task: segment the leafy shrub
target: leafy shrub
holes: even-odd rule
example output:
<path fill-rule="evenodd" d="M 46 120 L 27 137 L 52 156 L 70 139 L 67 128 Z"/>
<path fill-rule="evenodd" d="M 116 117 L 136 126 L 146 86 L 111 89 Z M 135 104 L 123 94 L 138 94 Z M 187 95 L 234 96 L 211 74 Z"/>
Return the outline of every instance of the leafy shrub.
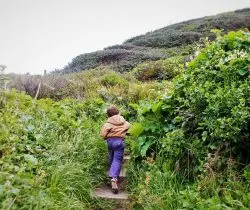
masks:
<path fill-rule="evenodd" d="M 160 209 L 165 205 L 172 205 L 176 208 L 195 209 L 193 208 L 204 209 L 207 204 L 213 209 L 233 208 L 234 209 L 249 208 L 249 182 L 241 177 L 241 172 L 245 170 L 244 175 L 248 176 L 249 157 L 250 153 L 249 147 L 250 123 L 250 76 L 249 69 L 250 63 L 249 34 L 239 31 L 230 33 L 224 37 L 220 37 L 206 48 L 200 52 L 198 56 L 188 64 L 188 68 L 174 80 L 174 86 L 171 93 L 161 95 L 156 102 L 145 100 L 137 104 L 132 105 L 137 112 L 139 122 L 132 127 L 132 134 L 139 138 L 132 145 L 135 161 L 135 169 L 142 165 L 139 160 L 151 159 L 144 171 L 144 173 L 152 177 L 159 173 L 173 173 L 180 177 L 182 183 L 187 183 L 176 195 L 180 203 L 176 200 L 168 190 L 163 191 L 167 195 L 158 198 L 154 196 L 155 192 L 152 188 L 157 184 L 157 179 L 150 185 L 145 186 L 144 191 L 135 191 L 139 198 L 146 197 L 153 197 L 150 203 L 144 200 L 146 209 Z M 135 185 L 141 186 L 144 182 L 140 179 L 138 182 L 134 181 Z M 162 185 L 167 184 L 162 179 Z M 174 200 L 167 200 L 169 197 Z M 136 175 L 131 178 L 136 179 Z"/>
<path fill-rule="evenodd" d="M 248 125 L 249 115 L 249 65 L 249 35 L 242 32 L 232 32 L 223 38 L 220 38 L 200 53 L 196 59 L 188 64 L 188 68 L 183 75 L 180 75 L 174 82 L 174 90 L 171 96 L 161 100 L 156 104 L 148 104 L 146 112 L 149 118 L 156 113 L 161 112 L 163 114 L 158 116 L 166 123 L 179 129 L 178 136 L 182 131 L 185 137 L 175 145 L 169 146 L 169 155 L 173 151 L 177 151 L 182 141 L 184 150 L 187 138 L 191 144 L 196 144 L 196 142 L 202 140 L 207 149 L 217 148 L 223 142 L 236 146 L 244 136 L 249 135 Z M 176 138 L 174 134 L 168 133 L 166 138 L 161 141 L 165 146 L 171 142 L 174 144 L 176 142 L 171 140 Z M 184 153 L 181 148 L 180 153 Z M 165 128 L 161 131 L 164 133 Z M 172 150 L 174 146 L 177 148 Z"/>
<path fill-rule="evenodd" d="M 183 68 L 184 64 L 184 59 L 181 57 L 173 57 L 168 59 L 155 61 L 148 62 L 141 64 L 140 64 L 135 68 L 134 68 L 132 72 L 139 81 L 156 80 L 170 80 L 176 76 L 176 75 L 180 74 Z"/>
<path fill-rule="evenodd" d="M 128 87 L 128 85 L 129 85 L 127 80 L 126 80 L 120 75 L 114 72 L 111 73 L 106 75 L 101 79 L 101 84 L 102 84 L 107 87 L 110 86 L 117 86 L 117 85 L 119 86 Z"/>

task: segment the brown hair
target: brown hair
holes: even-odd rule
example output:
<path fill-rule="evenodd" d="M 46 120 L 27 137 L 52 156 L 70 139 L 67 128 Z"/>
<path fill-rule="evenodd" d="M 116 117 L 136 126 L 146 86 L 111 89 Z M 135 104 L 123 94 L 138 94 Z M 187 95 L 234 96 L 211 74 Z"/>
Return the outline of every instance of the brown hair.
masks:
<path fill-rule="evenodd" d="M 107 113 L 108 117 L 111 117 L 115 115 L 119 114 L 119 110 L 113 105 L 112 105 L 107 109 Z"/>

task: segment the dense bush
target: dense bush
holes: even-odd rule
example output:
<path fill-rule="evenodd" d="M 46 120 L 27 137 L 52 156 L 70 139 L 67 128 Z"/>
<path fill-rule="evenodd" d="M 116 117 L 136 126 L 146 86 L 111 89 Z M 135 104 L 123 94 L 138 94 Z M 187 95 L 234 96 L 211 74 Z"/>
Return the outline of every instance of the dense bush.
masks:
<path fill-rule="evenodd" d="M 147 102 L 143 102 L 138 106 L 145 111 L 142 111 L 150 116 L 158 111 L 162 114 L 156 114 L 159 118 L 158 123 L 165 122 L 167 127 L 171 125 L 174 133 L 168 133 L 170 139 L 172 134 L 181 140 L 189 139 L 189 141 L 196 141 L 201 138 L 206 146 L 213 148 L 217 148 L 224 141 L 232 145 L 239 143 L 244 136 L 249 134 L 248 126 L 249 116 L 249 61 L 249 34 L 231 32 L 223 38 L 220 38 L 199 54 L 197 58 L 188 64 L 188 69 L 175 80 L 174 85 L 174 90 L 171 95 L 162 98 L 158 103 L 154 104 Z M 207 146 L 206 140 L 211 141 Z M 168 141 L 168 135 L 167 137 L 164 141 Z M 165 128 L 163 132 L 169 129 Z M 178 129 L 177 133 L 174 128 Z M 139 109 L 137 105 L 135 109 Z"/>
<path fill-rule="evenodd" d="M 158 80 L 170 80 L 182 72 L 184 64 L 184 58 L 182 57 L 176 57 L 178 56 L 167 59 L 155 61 L 147 62 L 140 64 L 135 68 L 131 71 L 139 81 Z"/>
<path fill-rule="evenodd" d="M 224 30 L 224 32 L 228 32 L 228 31 L 246 28 L 250 29 L 250 19 L 249 12 L 250 14 L 250 9 L 237 10 L 239 11 L 225 13 L 214 16 L 212 16 L 191 20 L 171 25 L 146 34 L 131 38 L 124 43 L 126 44 L 150 47 L 162 47 L 169 48 L 193 43 L 197 41 L 202 37 L 209 37 L 213 40 L 215 38 L 214 34 L 210 33 L 211 29 L 217 29 Z"/>
<path fill-rule="evenodd" d="M 46 99 L 35 101 L 30 97 L 26 95 L 14 92 L 0 92 L 1 105 L 0 110 L 0 209 L 91 209 L 100 206 L 104 207 L 106 204 L 92 197 L 92 191 L 105 177 L 105 159 L 106 150 L 104 142 L 99 138 L 99 131 L 104 114 L 105 105 L 102 101 L 93 99 L 85 103 L 73 100 L 66 100 L 58 102 L 54 102 L 50 99 Z M 107 209 L 111 207 L 106 206 Z"/>
<path fill-rule="evenodd" d="M 202 45 L 204 41 L 204 40 L 201 39 L 199 42 L 196 42 L 192 44 L 188 45 L 184 45 L 176 47 L 168 48 L 165 49 L 166 54 L 170 55 L 169 56 L 169 57 L 180 56 L 190 56 L 194 54 L 198 44 Z"/>
<path fill-rule="evenodd" d="M 47 75 L 41 76 L 43 75 L 38 75 L 22 74 L 24 75 L 10 74 L 12 75 L 8 75 L 10 79 L 10 81 L 7 86 L 9 90 L 13 88 L 19 91 L 23 91 L 29 95 L 33 97 L 35 97 L 36 94 L 38 90 L 39 84 L 41 83 L 39 92 L 38 97 L 39 98 L 45 98 L 62 99 L 63 97 L 67 97 L 67 95 L 63 95 L 63 93 L 61 93 L 66 86 L 68 86 L 69 82 L 66 78 L 60 75 L 54 74 Z"/>
<path fill-rule="evenodd" d="M 105 86 L 107 87 L 112 86 L 119 86 L 128 87 L 129 84 L 127 80 L 122 77 L 122 76 L 114 72 L 111 73 L 106 75 L 101 79 L 101 83 Z"/>
<path fill-rule="evenodd" d="M 233 30 L 241 29 L 246 28 L 250 29 L 250 19 L 249 17 L 250 9 L 237 10 L 239 11 L 225 13 L 214 16 L 212 16 L 191 20 L 180 23 L 174 24 L 161 29 L 132 38 L 126 41 L 125 44 L 150 47 L 162 47 L 169 48 L 193 43 L 198 40 L 202 37 L 209 37 L 214 40 L 215 36 L 209 31 L 214 28 L 222 30 L 226 32 Z"/>
<path fill-rule="evenodd" d="M 147 35 L 142 35 L 138 37 L 133 38 L 125 42 L 125 43 L 132 44 L 140 46 L 155 47 L 165 48 L 169 48 L 177 46 L 191 44 L 197 41 L 202 37 L 202 33 L 197 32 L 193 31 L 192 32 L 188 31 L 187 32 L 179 30 L 167 29 L 169 30 L 163 31 L 159 30 L 149 33 L 145 34 Z"/>
<path fill-rule="evenodd" d="M 109 48 L 104 50 L 91 53 L 82 54 L 74 58 L 71 63 L 68 64 L 61 72 L 63 73 L 78 72 L 83 70 L 95 68 L 102 65 L 105 66 L 111 66 L 113 70 L 119 71 L 120 72 L 124 72 L 129 70 L 139 63 L 149 60 L 156 60 L 168 57 L 161 49 L 141 48 L 127 48 L 129 49 L 123 48 Z"/>
<path fill-rule="evenodd" d="M 241 32 L 231 32 L 224 37 L 219 37 L 216 41 L 200 52 L 196 59 L 189 63 L 187 70 L 175 79 L 172 93 L 164 95 L 156 102 L 142 101 L 138 104 L 130 104 L 137 112 L 140 123 L 136 123 L 131 130 L 131 134 L 138 137 L 138 141 L 133 143 L 134 156 L 138 159 L 148 156 L 144 173 L 151 177 L 155 176 L 159 173 L 163 173 L 161 176 L 165 177 L 165 173 L 175 174 L 181 183 L 188 182 L 176 194 L 178 198 L 187 203 L 178 202 L 173 196 L 167 205 L 172 205 L 176 208 L 184 208 L 188 209 L 201 208 L 209 204 L 213 208 L 223 209 L 225 207 L 236 209 L 249 208 L 249 168 L 243 169 L 249 164 L 250 150 L 249 138 L 250 134 L 250 75 L 249 71 L 250 61 L 250 34 Z M 165 200 L 172 196 L 171 190 L 165 190 L 166 195 L 159 198 L 154 197 L 155 201 L 145 204 L 145 208 L 159 209 L 166 204 Z M 136 186 L 144 185 L 144 190 L 135 191 L 139 194 L 139 198 L 153 196 L 154 192 L 149 183 L 144 183 L 143 179 L 135 182 Z M 159 181 L 152 178 L 152 188 Z M 176 182 L 176 178 L 172 177 L 173 187 Z M 162 185 L 165 185 L 170 176 L 165 182 L 162 178 Z M 132 189 L 138 189 L 134 185 Z M 243 170 L 245 175 L 241 176 Z M 136 171 L 138 167 L 134 165 Z"/>

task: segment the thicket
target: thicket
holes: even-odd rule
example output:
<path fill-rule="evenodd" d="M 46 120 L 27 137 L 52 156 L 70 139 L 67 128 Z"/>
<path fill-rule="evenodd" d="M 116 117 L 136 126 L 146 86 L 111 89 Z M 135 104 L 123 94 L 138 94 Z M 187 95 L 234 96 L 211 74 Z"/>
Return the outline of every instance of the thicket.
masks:
<path fill-rule="evenodd" d="M 167 48 L 191 44 L 197 41 L 203 37 L 209 37 L 212 41 L 216 36 L 210 31 L 213 29 L 217 29 L 222 30 L 226 33 L 229 31 L 242 29 L 246 28 L 250 29 L 250 8 L 245 9 L 239 10 L 232 12 L 224 13 L 216 15 L 187 21 L 171 25 L 145 34 L 140 36 L 134 37 L 124 42 L 126 44 L 148 47 Z"/>
<path fill-rule="evenodd" d="M 59 72 L 65 73 L 78 72 L 88 69 L 95 68 L 99 66 L 108 66 L 114 70 L 120 72 L 124 72 L 128 71 L 134 67 L 139 63 L 150 60 L 157 60 L 168 57 L 163 50 L 159 49 L 148 48 L 136 47 L 132 48 L 130 47 L 126 48 L 122 47 L 123 48 L 108 48 L 104 50 L 90 53 L 83 54 L 76 57 L 63 69 Z"/>
<path fill-rule="evenodd" d="M 106 160 L 106 148 L 104 142 L 99 136 L 99 130 L 105 115 L 105 108 L 107 105 L 101 100 L 94 99 L 82 102 L 71 99 L 66 99 L 59 102 L 55 102 L 50 99 L 34 100 L 29 96 L 12 91 L 1 92 L 0 117 L 0 209 L 91 209 L 100 207 L 110 208 L 110 203 L 99 200 L 93 198 L 93 189 L 105 180 Z"/>
<path fill-rule="evenodd" d="M 139 100 L 145 98 L 156 98 L 159 93 L 171 89 L 171 83 L 167 81 L 159 82 L 154 80 L 143 83 L 137 80 L 134 74 L 123 74 L 116 72 L 104 67 L 99 67 L 99 68 L 88 70 L 80 73 L 76 73 L 65 75 L 52 74 L 43 76 L 25 75 L 13 75 L 11 81 L 7 86 L 9 89 L 14 88 L 19 91 L 23 91 L 34 98 L 36 94 L 40 81 L 42 81 L 39 93 L 37 98 L 50 98 L 56 101 L 66 98 L 71 98 L 79 100 L 85 100 L 95 98 L 99 98 L 109 103 L 124 104 L 128 104 L 131 102 L 135 103 Z"/>
<path fill-rule="evenodd" d="M 97 74 L 95 78 L 100 81 L 105 83 L 100 93 L 96 93 L 91 86 L 86 86 L 89 90 L 89 98 L 84 98 L 84 100 L 68 99 L 64 99 L 57 102 L 47 98 L 45 99 L 35 100 L 23 93 L 7 90 L 0 90 L 0 187 L 0 209 L 89 209 L 98 208 L 111 209 L 114 204 L 103 200 L 99 200 L 93 197 L 93 190 L 100 185 L 106 180 L 106 166 L 108 158 L 104 158 L 107 154 L 105 142 L 99 137 L 100 127 L 106 118 L 105 112 L 109 103 L 117 104 L 125 117 L 131 122 L 134 116 L 133 110 L 129 109 L 128 104 L 144 98 L 155 98 L 160 92 L 164 92 L 171 87 L 168 82 L 160 83 L 133 84 L 127 89 L 127 81 L 123 87 L 123 78 L 119 78 L 117 73 L 110 72 L 115 77 L 109 77 L 105 74 L 99 78 L 97 72 L 84 72 L 90 75 Z M 82 78 L 76 75 L 80 84 Z M 88 85 L 95 85 L 91 80 Z"/>
<path fill-rule="evenodd" d="M 185 60 L 183 56 L 175 56 L 168 59 L 161 60 L 148 62 L 143 63 L 138 65 L 131 71 L 135 78 L 139 80 L 140 81 L 161 80 L 170 80 L 177 76 L 177 75 L 181 74 L 184 68 L 184 60 Z"/>
<path fill-rule="evenodd" d="M 136 137 L 132 145 L 134 161 L 131 165 L 130 175 L 131 191 L 134 195 L 134 203 L 136 208 L 151 209 L 249 209 L 250 199 L 250 140 L 250 74 L 249 70 L 250 64 L 250 33 L 238 32 L 231 32 L 227 35 L 219 38 L 203 50 L 199 54 L 193 61 L 188 64 L 188 68 L 174 80 L 173 90 L 166 94 L 160 95 L 157 101 L 144 100 L 130 105 L 137 111 L 137 121 L 129 132 Z"/>

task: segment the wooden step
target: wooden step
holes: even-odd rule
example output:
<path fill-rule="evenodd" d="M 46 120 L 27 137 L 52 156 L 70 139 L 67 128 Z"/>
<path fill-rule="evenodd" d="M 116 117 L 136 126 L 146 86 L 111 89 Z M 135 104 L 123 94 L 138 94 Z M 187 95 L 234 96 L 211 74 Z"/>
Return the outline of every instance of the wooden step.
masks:
<path fill-rule="evenodd" d="M 110 187 L 106 185 L 105 185 L 101 187 L 96 189 L 94 192 L 94 196 L 96 197 L 108 199 L 119 200 L 126 200 L 128 199 L 128 195 L 125 191 L 121 190 L 117 193 L 119 194 L 115 194 L 112 192 Z"/>

